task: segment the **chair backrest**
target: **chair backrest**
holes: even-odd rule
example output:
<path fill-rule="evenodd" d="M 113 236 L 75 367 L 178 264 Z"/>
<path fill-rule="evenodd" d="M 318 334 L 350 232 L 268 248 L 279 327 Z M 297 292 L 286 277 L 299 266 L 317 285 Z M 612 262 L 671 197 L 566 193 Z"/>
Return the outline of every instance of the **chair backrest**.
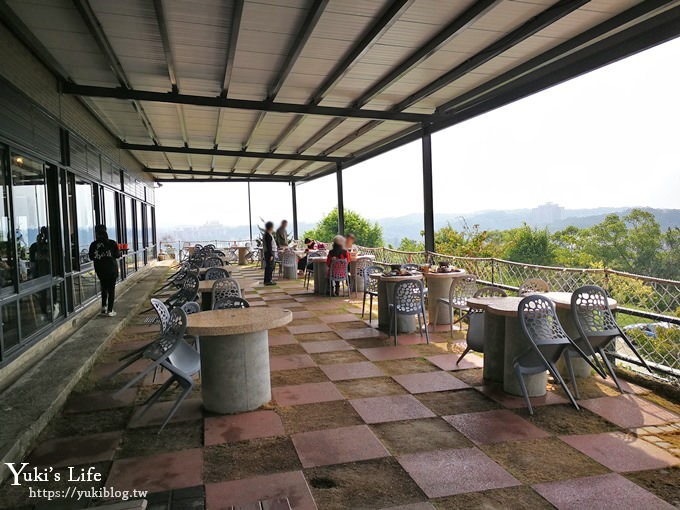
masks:
<path fill-rule="evenodd" d="M 216 256 L 208 256 L 203 262 L 203 267 L 211 268 L 214 267 L 221 267 L 224 265 L 222 259 Z"/>
<path fill-rule="evenodd" d="M 182 283 L 182 290 L 190 292 L 197 293 L 199 286 L 199 279 L 197 275 L 192 274 L 188 274 L 185 278 Z"/>
<path fill-rule="evenodd" d="M 424 311 L 424 288 L 422 280 L 403 280 L 398 282 L 394 285 L 393 296 L 393 303 L 396 311 L 400 314 L 416 314 Z"/>
<path fill-rule="evenodd" d="M 216 249 L 215 245 L 211 243 L 204 246 L 204 249 L 207 251 L 211 252 L 215 250 Z"/>
<path fill-rule="evenodd" d="M 168 317 L 166 327 L 162 329 L 159 338 L 146 348 L 144 352 L 145 357 L 156 360 L 172 352 L 183 338 L 186 330 L 187 322 L 187 315 L 180 307 L 176 307 L 168 313 Z"/>
<path fill-rule="evenodd" d="M 468 329 L 466 335 L 466 341 L 468 346 L 472 349 L 478 352 L 484 352 L 485 336 L 485 311 L 482 309 L 470 308 L 468 318 Z M 480 287 L 474 294 L 473 297 L 478 298 L 501 297 L 507 297 L 507 293 L 501 288 L 490 286 Z"/>
<path fill-rule="evenodd" d="M 578 289 L 572 294 L 571 303 L 571 310 L 573 319 L 581 335 L 587 338 L 592 337 L 604 337 L 618 335 L 619 329 L 615 319 L 609 307 L 608 300 L 606 293 L 601 287 L 595 286 L 585 286 Z"/>
<path fill-rule="evenodd" d="M 199 303 L 198 303 L 194 301 L 188 301 L 181 306 L 181 309 L 188 315 L 190 315 L 194 313 L 199 313 L 201 310 Z"/>
<path fill-rule="evenodd" d="M 552 300 L 540 295 L 533 295 L 524 298 L 518 305 L 518 318 L 525 336 L 529 341 L 531 345 L 537 352 L 529 352 L 522 356 L 522 365 L 539 366 L 544 364 L 541 355 L 551 363 L 555 363 L 559 358 L 566 347 L 573 344 L 559 322 Z"/>
<path fill-rule="evenodd" d="M 370 259 L 362 258 L 356 260 L 355 264 L 355 268 L 356 274 L 357 279 L 364 280 L 364 270 L 371 266 L 372 262 Z"/>
<path fill-rule="evenodd" d="M 249 302 L 241 297 L 230 296 L 221 299 L 213 303 L 213 310 L 229 309 L 246 308 L 250 308 Z"/>
<path fill-rule="evenodd" d="M 477 298 L 484 297 L 507 297 L 507 293 L 502 289 L 497 287 L 491 286 L 480 287 L 474 294 L 473 297 Z"/>
<path fill-rule="evenodd" d="M 282 257 L 282 264 L 287 267 L 292 267 L 297 265 L 297 257 L 294 251 L 288 250 L 287 250 L 283 252 Z"/>
<path fill-rule="evenodd" d="M 212 289 L 212 302 L 214 303 L 222 299 L 229 297 L 241 297 L 241 290 L 238 281 L 231 278 L 222 278 L 214 281 Z"/>
<path fill-rule="evenodd" d="M 363 270 L 364 286 L 365 291 L 377 292 L 378 286 L 378 278 L 370 278 L 370 274 L 379 274 L 384 272 L 384 268 L 380 266 L 376 265 L 370 265 Z"/>
<path fill-rule="evenodd" d="M 329 279 L 333 281 L 340 280 L 344 280 L 347 278 L 348 270 L 348 265 L 346 259 L 332 259 L 331 262 L 329 272 Z"/>
<path fill-rule="evenodd" d="M 518 293 L 519 296 L 526 296 L 532 294 L 540 293 L 549 292 L 550 288 L 548 283 L 546 281 L 539 278 L 529 278 L 524 281 L 520 286 Z"/>
<path fill-rule="evenodd" d="M 230 276 L 228 271 L 222 267 L 211 267 L 207 269 L 204 278 L 206 280 L 215 280 L 225 278 L 229 278 Z"/>
<path fill-rule="evenodd" d="M 477 290 L 477 276 L 472 274 L 466 274 L 463 276 L 453 278 L 449 291 L 449 301 L 455 305 L 466 306 L 468 298 L 473 297 Z"/>
<path fill-rule="evenodd" d="M 161 335 L 164 333 L 168 326 L 170 318 L 170 311 L 165 304 L 161 301 L 155 298 L 151 298 L 151 304 L 158 316 L 160 324 L 160 331 Z"/>

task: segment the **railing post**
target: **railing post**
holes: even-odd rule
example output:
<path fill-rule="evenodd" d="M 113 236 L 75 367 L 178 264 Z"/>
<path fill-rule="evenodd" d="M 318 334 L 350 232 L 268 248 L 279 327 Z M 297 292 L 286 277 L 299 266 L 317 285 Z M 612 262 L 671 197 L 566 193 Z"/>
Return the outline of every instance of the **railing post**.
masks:
<path fill-rule="evenodd" d="M 293 222 L 294 239 L 299 240 L 298 225 L 297 202 L 296 191 L 296 185 L 294 181 L 291 181 L 292 202 Z M 252 233 L 251 236 L 252 238 Z"/>
<path fill-rule="evenodd" d="M 341 164 L 337 162 L 336 167 L 337 191 L 338 226 L 338 232 L 340 235 L 344 235 L 344 229 L 345 225 L 344 218 L 344 203 L 343 190 L 342 169 Z"/>
<path fill-rule="evenodd" d="M 422 149 L 422 157 L 424 212 L 424 232 L 425 250 L 435 252 L 434 233 L 433 189 L 432 166 L 431 137 L 429 129 L 423 124 Z"/>
<path fill-rule="evenodd" d="M 495 268 L 496 262 L 495 258 L 491 258 L 491 281 L 492 285 L 495 285 Z"/>

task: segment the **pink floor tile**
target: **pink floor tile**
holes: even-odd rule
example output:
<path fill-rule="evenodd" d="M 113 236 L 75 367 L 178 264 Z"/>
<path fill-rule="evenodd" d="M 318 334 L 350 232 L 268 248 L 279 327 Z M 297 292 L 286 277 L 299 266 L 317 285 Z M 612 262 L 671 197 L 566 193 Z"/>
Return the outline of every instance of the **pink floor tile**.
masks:
<path fill-rule="evenodd" d="M 124 391 L 118 396 L 114 398 L 114 392 L 100 392 L 82 395 L 83 394 L 72 394 L 65 406 L 64 411 L 67 413 L 72 413 L 87 412 L 124 407 L 132 405 L 135 401 L 137 393 L 137 388 L 131 388 Z"/>
<path fill-rule="evenodd" d="M 133 415 L 128 427 L 133 428 L 152 426 L 160 426 L 165 419 L 168 413 L 174 404 L 174 401 L 156 402 L 143 416 L 140 416 L 144 408 L 139 407 Z M 175 423 L 185 421 L 197 420 L 202 418 L 202 402 L 200 398 L 189 398 L 184 401 L 171 419 L 170 423 Z"/>
<path fill-rule="evenodd" d="M 227 443 L 259 438 L 276 436 L 285 434 L 280 417 L 273 411 L 264 410 L 266 411 L 257 411 L 228 416 L 210 417 L 205 419 L 205 445 L 209 446 L 217 444 Z"/>
<path fill-rule="evenodd" d="M 314 298 L 312 302 L 305 303 L 305 305 L 308 310 L 323 311 L 337 311 L 346 301 L 339 299 L 336 298 L 332 300 L 321 300 L 318 298 Z"/>
<path fill-rule="evenodd" d="M 413 394 L 470 388 L 467 384 L 446 372 L 439 371 L 435 372 L 418 373 L 399 375 L 393 376 L 393 379 L 408 391 Z"/>
<path fill-rule="evenodd" d="M 562 440 L 615 472 L 625 472 L 658 469 L 680 464 L 680 460 L 666 451 L 632 435 L 619 432 L 567 436 L 561 437 Z"/>
<path fill-rule="evenodd" d="M 317 365 L 310 356 L 306 354 L 290 354 L 292 355 L 270 356 L 270 370 L 273 371 L 287 370 L 305 368 L 314 367 Z"/>
<path fill-rule="evenodd" d="M 189 449 L 171 453 L 118 460 L 114 461 L 105 485 L 116 490 L 147 490 L 151 492 L 156 492 L 202 485 L 203 453 L 202 449 Z"/>
<path fill-rule="evenodd" d="M 343 340 L 333 340 L 331 341 L 322 341 L 301 343 L 304 350 L 309 354 L 352 350 L 355 348 Z"/>
<path fill-rule="evenodd" d="M 461 356 L 458 354 L 443 354 L 426 357 L 426 359 L 438 367 L 443 370 L 450 371 L 477 368 L 483 368 L 483 359 L 480 357 L 472 353 L 468 353 L 459 364 L 456 364 L 456 360 Z"/>
<path fill-rule="evenodd" d="M 269 334 L 268 338 L 269 342 L 269 346 L 274 346 L 294 344 L 297 342 L 292 334 L 279 334 L 273 333 L 275 334 Z"/>
<path fill-rule="evenodd" d="M 344 314 L 320 314 L 319 318 L 326 323 L 331 323 L 350 322 L 357 321 L 357 317 L 353 314 L 346 313 Z"/>
<path fill-rule="evenodd" d="M 515 409 L 526 408 L 526 404 L 523 397 L 516 396 L 503 392 L 502 385 L 490 384 L 474 388 L 505 407 L 509 409 Z M 537 407 L 556 404 L 566 404 L 570 402 L 552 390 L 541 397 L 535 397 L 529 398 L 533 407 Z"/>
<path fill-rule="evenodd" d="M 614 397 L 603 397 L 579 401 L 580 405 L 601 416 L 611 422 L 623 428 L 628 428 L 659 425 L 675 421 L 680 421 L 680 416 L 669 411 L 640 397 L 633 395 L 621 395 Z"/>
<path fill-rule="evenodd" d="M 488 457 L 477 448 L 461 448 L 463 449 L 442 450 L 408 455 L 396 458 L 402 466 L 429 498 L 435 498 L 470 492 L 474 492 L 521 485 L 517 480 Z"/>
<path fill-rule="evenodd" d="M 418 357 L 418 354 L 414 351 L 404 346 L 388 346 L 384 347 L 379 347 L 362 349 L 358 349 L 365 357 L 371 361 L 379 361 L 403 359 Z"/>
<path fill-rule="evenodd" d="M 375 329 L 370 327 L 365 328 L 349 329 L 336 331 L 337 334 L 342 338 L 346 340 L 383 337 L 387 338 L 388 336 Z"/>
<path fill-rule="evenodd" d="M 292 509 L 299 510 L 316 510 L 317 508 L 305 479 L 301 471 L 293 471 L 260 476 L 239 480 L 217 483 L 206 484 L 206 510 L 230 510 L 234 507 L 249 508 L 259 508 L 258 502 L 282 498 L 287 498 Z"/>
<path fill-rule="evenodd" d="M 358 425 L 354 426 L 295 434 L 291 438 L 304 468 L 334 464 L 353 462 L 389 456 L 388 452 L 367 425 Z"/>
<path fill-rule="evenodd" d="M 383 371 L 371 362 L 365 361 L 367 362 L 359 362 L 338 364 L 320 365 L 320 368 L 331 381 L 337 381 L 363 378 L 376 377 L 385 375 Z"/>
<path fill-rule="evenodd" d="M 426 344 L 426 337 L 423 332 L 422 337 L 419 333 L 405 334 L 399 334 L 397 337 L 397 341 L 398 345 L 409 345 Z M 429 339 L 432 340 L 432 338 Z"/>
<path fill-rule="evenodd" d="M 288 406 L 313 403 L 325 402 L 345 399 L 331 382 L 322 382 L 320 383 L 310 383 L 298 385 L 277 387 L 272 389 L 273 398 L 279 406 Z"/>
<path fill-rule="evenodd" d="M 381 510 L 435 510 L 434 506 L 427 502 L 419 502 L 421 503 L 416 503 L 385 508 Z"/>
<path fill-rule="evenodd" d="M 27 461 L 32 465 L 53 467 L 72 466 L 83 464 L 93 464 L 99 462 L 112 460 L 122 436 L 122 431 L 117 431 L 81 436 L 53 439 L 40 444 L 30 455 Z"/>
<path fill-rule="evenodd" d="M 508 410 L 493 410 L 482 412 L 461 414 L 443 417 L 443 418 L 476 444 L 487 444 L 530 439 L 549 438 L 549 434 Z"/>
<path fill-rule="evenodd" d="M 620 475 L 613 473 L 608 474 L 574 479 L 533 485 L 533 489 L 555 506 L 559 510 L 582 510 L 588 508 L 604 510 L 639 509 L 670 510 L 676 507 L 669 504 Z"/>
<path fill-rule="evenodd" d="M 293 311 L 293 320 L 305 319 L 314 318 L 317 316 L 312 312 L 304 310 L 300 310 L 298 311 Z"/>
<path fill-rule="evenodd" d="M 394 396 L 376 397 L 349 400 L 351 404 L 366 423 L 377 423 L 431 417 L 436 416 L 431 411 L 411 395 L 398 395 Z"/>
<path fill-rule="evenodd" d="M 317 324 L 308 324 L 296 326 L 287 326 L 290 333 L 295 335 L 297 334 L 301 334 L 318 333 L 332 331 L 328 325 L 324 323 Z"/>

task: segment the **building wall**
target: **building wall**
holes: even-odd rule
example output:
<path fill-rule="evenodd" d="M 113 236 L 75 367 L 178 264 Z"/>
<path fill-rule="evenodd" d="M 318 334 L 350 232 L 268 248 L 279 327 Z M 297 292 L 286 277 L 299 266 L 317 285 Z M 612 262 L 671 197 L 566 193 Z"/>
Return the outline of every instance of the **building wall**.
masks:
<path fill-rule="evenodd" d="M 148 175 L 142 171 L 143 165 L 128 151 L 117 148 L 117 139 L 110 133 L 78 98 L 68 95 L 58 94 L 57 81 L 53 74 L 0 22 L 0 75 L 73 131 L 77 133 L 94 145 L 104 154 L 134 175 L 138 179 L 148 184 L 152 182 Z"/>

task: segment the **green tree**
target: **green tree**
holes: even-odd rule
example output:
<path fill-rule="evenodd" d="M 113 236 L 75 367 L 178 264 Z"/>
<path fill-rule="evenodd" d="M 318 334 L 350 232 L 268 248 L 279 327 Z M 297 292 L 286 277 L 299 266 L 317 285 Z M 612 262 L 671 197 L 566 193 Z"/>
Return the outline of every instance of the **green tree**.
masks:
<path fill-rule="evenodd" d="M 401 239 L 401 240 L 397 250 L 401 251 L 410 252 L 417 252 L 426 250 L 425 249 L 423 241 L 413 240 L 405 237 Z"/>
<path fill-rule="evenodd" d="M 345 232 L 354 234 L 358 245 L 369 247 L 378 247 L 383 246 L 383 236 L 382 229 L 378 223 L 369 221 L 357 213 L 346 208 L 344 212 L 345 226 Z M 330 242 L 338 232 L 338 209 L 336 208 L 329 213 L 317 224 L 315 228 L 304 233 L 304 237 L 312 238 L 324 242 Z"/>
<path fill-rule="evenodd" d="M 583 250 L 584 240 L 587 232 L 574 226 L 567 226 L 564 230 L 555 232 L 552 236 L 552 241 L 555 246 L 555 264 L 566 267 L 583 267 L 587 268 L 596 266 L 595 259 L 588 253 Z"/>
<path fill-rule="evenodd" d="M 552 265 L 555 261 L 555 247 L 552 243 L 547 229 L 533 229 L 526 224 L 522 225 L 524 226 L 507 231 L 507 243 L 504 250 L 504 257 L 509 260 L 531 264 L 544 265 Z"/>
<path fill-rule="evenodd" d="M 435 232 L 435 251 L 438 253 L 463 257 L 487 257 L 494 256 L 497 250 L 493 244 L 489 242 L 489 233 L 486 231 L 480 231 L 478 225 L 469 226 L 463 218 L 463 228 L 459 231 L 453 228 L 450 223 Z"/>
<path fill-rule="evenodd" d="M 661 244 L 662 250 L 659 256 L 659 261 L 658 276 L 670 279 L 680 279 L 680 228 L 670 228 L 663 234 Z M 677 311 L 680 312 L 680 307 Z"/>

